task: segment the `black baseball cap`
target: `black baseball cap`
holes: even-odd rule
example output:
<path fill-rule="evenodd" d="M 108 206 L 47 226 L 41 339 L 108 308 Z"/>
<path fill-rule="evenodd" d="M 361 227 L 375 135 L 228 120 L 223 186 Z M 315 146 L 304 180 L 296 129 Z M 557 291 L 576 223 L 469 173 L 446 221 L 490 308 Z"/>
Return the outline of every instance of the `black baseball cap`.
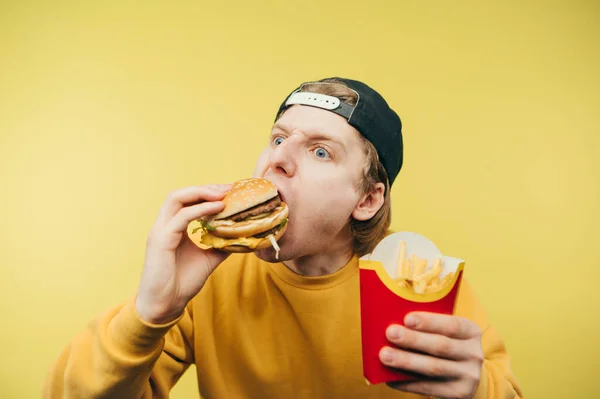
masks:
<path fill-rule="evenodd" d="M 364 83 L 359 81 L 345 78 L 334 77 L 303 83 L 288 95 L 279 108 L 276 118 L 288 107 L 297 104 L 311 106 L 331 111 L 343 117 L 367 139 L 373 144 L 386 171 L 391 187 L 403 164 L 403 152 L 402 123 L 396 112 L 390 108 L 388 104 L 378 92 Z M 329 83 L 333 81 L 343 83 L 357 94 L 358 98 L 357 104 L 353 106 L 336 97 L 301 91 L 302 87 L 307 84 L 322 83 Z"/>

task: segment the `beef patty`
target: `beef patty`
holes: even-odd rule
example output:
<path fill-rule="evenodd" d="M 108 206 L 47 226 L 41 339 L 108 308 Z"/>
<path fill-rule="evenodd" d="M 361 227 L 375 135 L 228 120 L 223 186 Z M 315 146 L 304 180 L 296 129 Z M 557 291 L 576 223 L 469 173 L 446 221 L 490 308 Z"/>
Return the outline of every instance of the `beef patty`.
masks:
<path fill-rule="evenodd" d="M 225 218 L 237 222 L 245 219 L 250 217 L 259 215 L 263 213 L 269 212 L 278 207 L 282 203 L 281 199 L 279 195 L 268 201 L 233 215 L 229 217 Z"/>

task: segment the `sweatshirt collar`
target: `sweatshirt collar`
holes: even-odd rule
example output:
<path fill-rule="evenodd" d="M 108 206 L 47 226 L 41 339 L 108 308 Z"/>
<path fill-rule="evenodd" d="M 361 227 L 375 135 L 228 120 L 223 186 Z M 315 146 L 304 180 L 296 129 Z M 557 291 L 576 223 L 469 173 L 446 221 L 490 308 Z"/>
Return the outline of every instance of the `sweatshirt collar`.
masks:
<path fill-rule="evenodd" d="M 354 255 L 344 266 L 337 271 L 331 274 L 320 276 L 304 276 L 297 273 L 290 269 L 282 262 L 269 264 L 270 271 L 280 279 L 288 284 L 299 288 L 313 290 L 321 290 L 331 288 L 340 284 L 347 280 L 358 272 L 359 266 L 358 256 Z"/>

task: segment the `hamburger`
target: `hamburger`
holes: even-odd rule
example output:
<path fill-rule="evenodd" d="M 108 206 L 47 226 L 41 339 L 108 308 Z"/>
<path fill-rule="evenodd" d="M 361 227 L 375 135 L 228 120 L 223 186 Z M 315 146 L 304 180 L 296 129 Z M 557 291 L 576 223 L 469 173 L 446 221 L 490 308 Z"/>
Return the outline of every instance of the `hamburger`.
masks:
<path fill-rule="evenodd" d="M 283 202 L 275 185 L 266 179 L 260 178 L 250 178 L 235 182 L 222 201 L 226 205 L 220 213 L 193 221 L 188 225 L 187 232 L 190 239 L 199 247 L 203 249 L 215 248 L 223 251 L 236 253 L 251 252 L 270 247 L 275 249 L 277 259 L 280 251 L 277 241 L 287 229 L 288 209 L 287 203 Z"/>

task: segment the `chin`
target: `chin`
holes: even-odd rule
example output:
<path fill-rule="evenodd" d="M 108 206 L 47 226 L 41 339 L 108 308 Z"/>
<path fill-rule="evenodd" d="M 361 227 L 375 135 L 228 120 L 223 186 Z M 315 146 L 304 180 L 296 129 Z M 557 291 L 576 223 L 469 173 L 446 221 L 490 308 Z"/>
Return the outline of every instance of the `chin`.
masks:
<path fill-rule="evenodd" d="M 286 260 L 283 253 L 279 252 L 279 258 L 277 259 L 275 254 L 273 250 L 265 249 L 261 250 L 259 250 L 254 252 L 257 257 L 262 260 L 269 263 L 278 263 L 283 261 Z"/>
<path fill-rule="evenodd" d="M 265 248 L 254 252 L 257 257 L 262 260 L 266 262 L 273 263 L 277 263 L 294 259 L 290 255 L 289 251 L 287 251 L 284 244 L 280 242 L 280 250 L 277 258 L 276 251 L 271 247 Z"/>

